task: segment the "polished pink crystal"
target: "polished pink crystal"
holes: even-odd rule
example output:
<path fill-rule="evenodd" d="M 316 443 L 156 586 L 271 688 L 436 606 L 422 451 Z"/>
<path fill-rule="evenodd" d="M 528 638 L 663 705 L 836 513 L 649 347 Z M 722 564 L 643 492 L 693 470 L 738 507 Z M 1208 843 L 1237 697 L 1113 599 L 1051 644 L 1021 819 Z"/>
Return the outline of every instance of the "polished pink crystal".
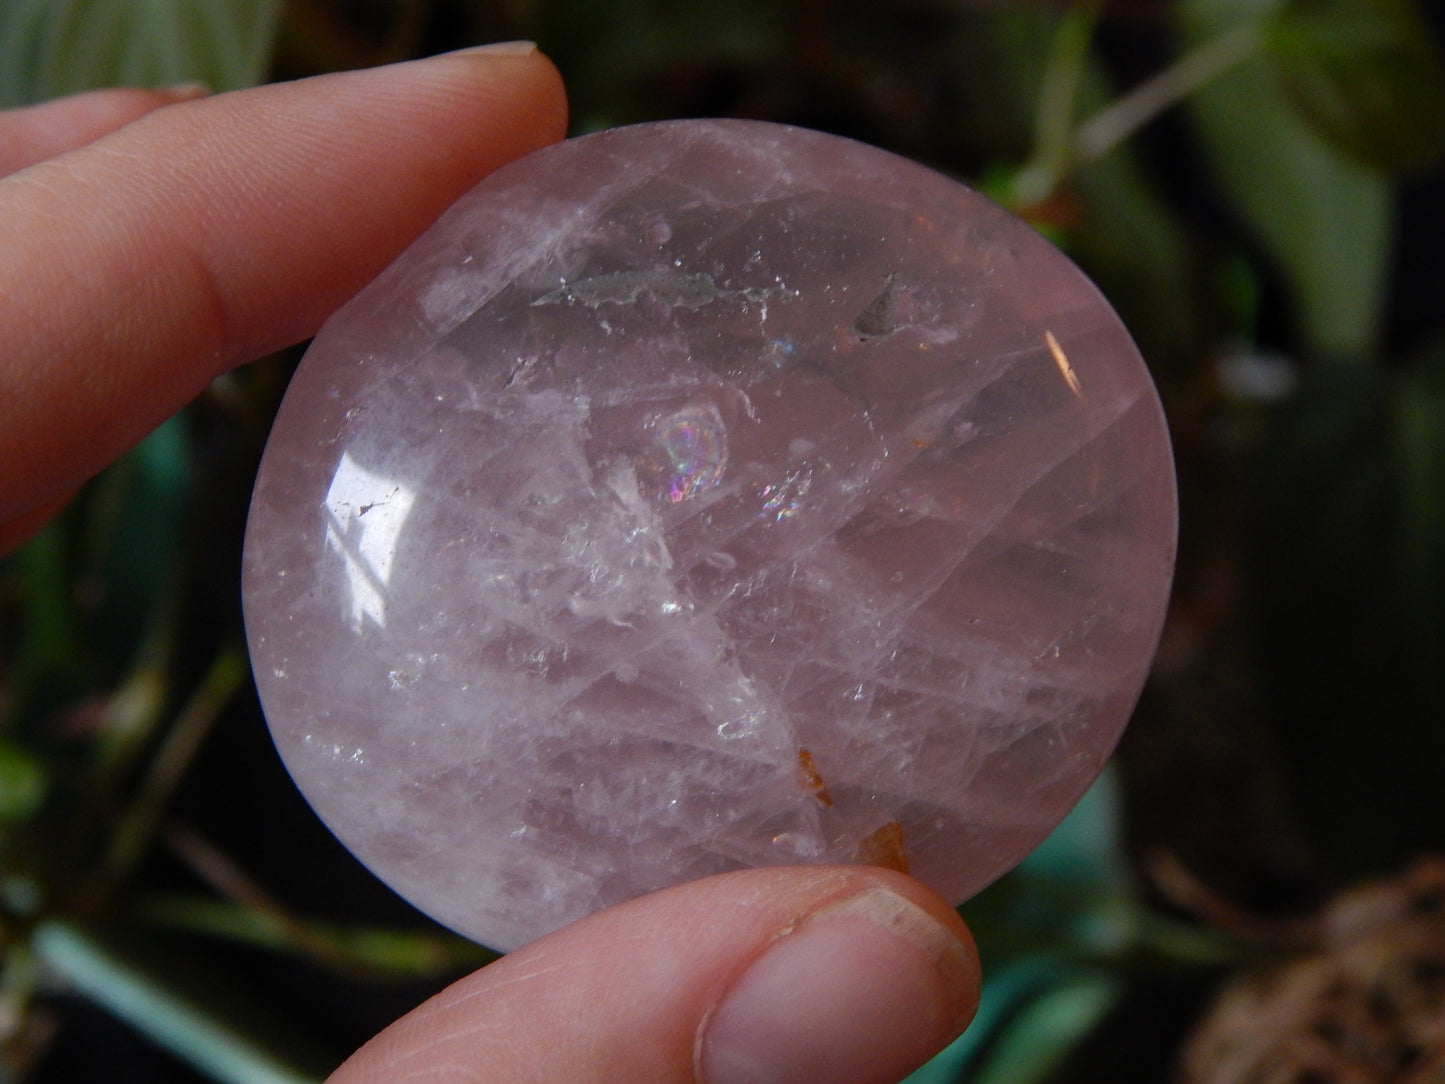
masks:
<path fill-rule="evenodd" d="M 1173 560 L 1175 501 L 1166 430 L 1145 368 L 1118 319 L 1079 270 L 1027 226 L 965 187 L 896 156 L 828 135 L 748 121 L 681 121 L 607 131 L 543 150 L 485 180 L 325 327 L 299 369 L 278 419 L 257 484 L 244 564 L 247 621 L 258 684 L 278 747 L 298 783 L 335 834 L 387 882 L 444 924 L 506 951 L 593 910 L 684 879 L 760 864 L 869 861 L 904 868 L 959 902 L 1014 864 L 1064 815 L 1104 764 L 1141 688 L 1161 625 Z"/>

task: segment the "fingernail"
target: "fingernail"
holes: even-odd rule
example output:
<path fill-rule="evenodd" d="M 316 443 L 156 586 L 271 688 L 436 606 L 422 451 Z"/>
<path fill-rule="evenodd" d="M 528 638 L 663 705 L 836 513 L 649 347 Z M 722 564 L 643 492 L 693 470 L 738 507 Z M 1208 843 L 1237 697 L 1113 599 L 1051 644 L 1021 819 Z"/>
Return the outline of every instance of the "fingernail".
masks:
<path fill-rule="evenodd" d="M 457 50 L 447 55 L 481 55 L 504 56 L 524 56 L 538 52 L 538 46 L 534 41 L 518 40 L 485 44 Z"/>
<path fill-rule="evenodd" d="M 973 1011 L 977 972 L 973 950 L 916 904 L 883 888 L 873 888 L 813 913 L 771 944 L 741 975 L 706 1021 L 695 1053 L 699 1075 L 706 1084 L 791 1084 L 800 1080 L 822 1084 L 893 1084 L 935 1054 L 962 1031 Z"/>
<path fill-rule="evenodd" d="M 194 81 L 180 83 L 156 89 L 157 93 L 176 103 L 193 100 L 209 96 L 212 92 L 210 87 L 202 82 Z"/>

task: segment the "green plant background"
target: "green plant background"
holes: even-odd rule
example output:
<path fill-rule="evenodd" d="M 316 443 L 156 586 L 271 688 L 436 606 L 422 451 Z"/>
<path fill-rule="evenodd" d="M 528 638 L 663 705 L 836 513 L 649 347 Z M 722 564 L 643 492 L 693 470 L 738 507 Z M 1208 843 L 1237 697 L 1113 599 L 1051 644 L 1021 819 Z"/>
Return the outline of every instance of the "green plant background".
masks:
<path fill-rule="evenodd" d="M 0 105 L 18 105 L 96 86 L 204 81 L 218 91 L 502 39 L 536 39 L 567 77 L 578 131 L 671 116 L 740 115 L 810 125 L 892 148 L 976 185 L 1036 224 L 1094 276 L 1128 323 L 1153 367 L 1174 432 L 1182 501 L 1180 574 L 1158 664 L 1113 767 L 1043 849 L 962 910 L 977 932 L 989 974 L 978 1023 L 913 1083 L 1160 1079 L 1213 982 L 1252 950 L 1180 903 L 1179 887 L 1265 921 L 1311 913 L 1344 886 L 1445 848 L 1445 237 L 1445 91 L 1438 12 L 1407 0 L 872 1 L 846 0 L 7 0 L 0 4 Z M 296 350 L 230 374 L 90 486 L 71 510 L 0 570 L 0 1080 L 313 1081 L 374 1030 L 488 955 L 427 922 L 374 882 L 316 824 L 273 757 L 248 679 L 238 611 L 239 541 L 254 464 Z"/>

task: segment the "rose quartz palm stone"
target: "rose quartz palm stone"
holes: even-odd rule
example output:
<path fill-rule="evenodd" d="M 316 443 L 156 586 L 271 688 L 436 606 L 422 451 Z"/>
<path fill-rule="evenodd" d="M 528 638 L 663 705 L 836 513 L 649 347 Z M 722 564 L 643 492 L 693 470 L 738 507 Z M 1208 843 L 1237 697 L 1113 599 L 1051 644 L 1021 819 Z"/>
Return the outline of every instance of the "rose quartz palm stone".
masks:
<path fill-rule="evenodd" d="M 596 909 L 687 879 L 760 864 L 867 862 L 905 869 L 958 903 L 1020 860 L 1063 816 L 1103 766 L 1138 696 L 1160 631 L 1173 561 L 1176 508 L 1167 433 L 1148 375 L 1126 331 L 1086 277 L 1027 226 L 964 186 L 893 155 L 829 135 L 750 121 L 679 121 L 612 130 L 544 149 L 484 180 L 322 329 L 286 395 L 256 485 L 244 567 L 247 624 L 259 690 L 281 756 L 322 819 L 361 860 L 426 913 L 485 944 L 507 951 Z"/>

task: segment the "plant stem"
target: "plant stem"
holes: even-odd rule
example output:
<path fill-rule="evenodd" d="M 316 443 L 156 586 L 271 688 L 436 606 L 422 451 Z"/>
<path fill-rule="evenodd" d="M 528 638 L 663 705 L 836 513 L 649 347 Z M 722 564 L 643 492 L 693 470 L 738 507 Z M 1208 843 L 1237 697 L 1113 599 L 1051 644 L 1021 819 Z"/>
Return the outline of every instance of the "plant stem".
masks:
<path fill-rule="evenodd" d="M 202 681 L 175 720 L 150 765 L 135 796 L 122 814 L 111 835 L 97 895 L 103 897 L 113 890 L 135 864 L 156 833 L 166 804 L 220 713 L 243 683 L 248 672 L 240 648 L 229 645 L 220 650 Z"/>
<path fill-rule="evenodd" d="M 142 907 L 143 916 L 152 923 L 263 945 L 274 950 L 300 952 L 337 969 L 376 975 L 434 975 L 449 968 L 478 967 L 495 959 L 495 955 L 456 936 L 419 934 L 408 931 L 336 926 L 303 918 L 290 911 L 237 863 L 203 836 L 173 822 L 164 829 L 164 841 L 195 873 L 226 898 L 222 901 L 181 897 L 154 897 Z"/>
<path fill-rule="evenodd" d="M 1014 199 L 1020 204 L 1036 203 L 1050 194 L 1069 169 L 1073 152 L 1073 132 L 1076 101 L 1088 58 L 1088 51 L 1102 6 L 1101 0 L 1077 0 L 1065 12 L 1054 34 L 1053 43 L 1041 82 L 1035 116 L 1034 150 L 1029 162 L 1021 171 L 1015 183 Z"/>
<path fill-rule="evenodd" d="M 59 922 L 43 922 L 32 937 L 35 951 L 48 970 L 69 988 L 88 997 L 125 1022 L 222 1084 L 315 1084 L 316 1076 L 291 1064 L 225 1018 L 205 1011 L 190 997 L 115 952 L 97 938 L 75 926 Z"/>
<path fill-rule="evenodd" d="M 1069 156 L 1076 100 L 1101 6 L 1100 0 L 1079 0 L 1068 9 L 1057 31 L 1052 52 L 1041 87 L 1035 122 L 1037 157 L 1042 163 L 1064 165 Z"/>
<path fill-rule="evenodd" d="M 1164 112 L 1201 87 L 1253 55 L 1261 44 L 1262 34 L 1258 23 L 1249 23 L 1235 28 L 1203 44 L 1098 112 L 1077 129 L 1072 142 L 1072 161 L 1075 165 L 1092 161 L 1107 153 Z"/>

